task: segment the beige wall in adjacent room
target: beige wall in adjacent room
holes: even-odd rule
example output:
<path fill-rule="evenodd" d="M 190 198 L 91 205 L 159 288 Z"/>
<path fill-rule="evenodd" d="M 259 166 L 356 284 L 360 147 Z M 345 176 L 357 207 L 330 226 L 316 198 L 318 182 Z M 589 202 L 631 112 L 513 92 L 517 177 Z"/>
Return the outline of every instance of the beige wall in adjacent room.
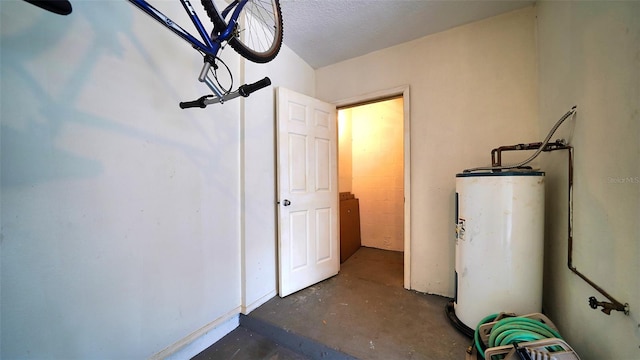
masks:
<path fill-rule="evenodd" d="M 352 192 L 352 109 L 344 109 L 338 111 L 338 125 L 339 147 L 338 151 L 339 177 L 339 192 Z"/>
<path fill-rule="evenodd" d="M 360 216 L 362 245 L 389 250 L 404 251 L 403 232 L 403 208 L 404 204 L 403 167 L 403 98 L 389 100 L 342 110 L 350 114 L 352 129 L 352 191 L 360 201 Z"/>

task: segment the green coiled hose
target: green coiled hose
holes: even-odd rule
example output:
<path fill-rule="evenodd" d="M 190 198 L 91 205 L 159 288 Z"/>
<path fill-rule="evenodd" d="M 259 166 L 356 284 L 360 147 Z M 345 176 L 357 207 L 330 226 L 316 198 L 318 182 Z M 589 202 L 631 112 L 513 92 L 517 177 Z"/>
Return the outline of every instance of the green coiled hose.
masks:
<path fill-rule="evenodd" d="M 488 343 L 489 348 L 498 346 L 511 345 L 515 343 L 534 341 L 549 338 L 557 338 L 562 339 L 559 333 L 547 325 L 537 320 L 521 317 L 507 317 L 500 320 L 492 327 Z M 493 314 L 486 317 L 480 321 L 474 334 L 474 340 L 477 351 L 485 359 L 485 348 L 480 339 L 480 326 L 493 321 L 498 317 L 498 314 Z"/>

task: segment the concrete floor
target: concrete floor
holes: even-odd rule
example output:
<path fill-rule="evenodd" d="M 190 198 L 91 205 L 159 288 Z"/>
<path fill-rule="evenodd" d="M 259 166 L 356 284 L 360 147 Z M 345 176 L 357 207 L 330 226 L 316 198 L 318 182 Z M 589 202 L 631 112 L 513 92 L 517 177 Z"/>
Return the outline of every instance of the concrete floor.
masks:
<path fill-rule="evenodd" d="M 362 247 L 342 265 L 339 275 L 284 298 L 275 297 L 241 320 L 241 326 L 193 359 L 301 359 L 307 358 L 338 359 L 419 359 L 430 360 L 465 359 L 466 349 L 471 341 L 452 327 L 445 313 L 447 298 L 404 290 L 403 285 L 403 253 Z M 289 349 L 299 349 L 304 348 L 311 349 L 301 357 L 295 353 L 288 353 Z M 260 334 L 249 331 L 252 323 L 261 326 Z M 275 338 L 268 335 L 278 332 L 284 335 Z M 253 353 L 249 350 L 258 348 L 264 349 Z M 273 339 L 270 343 L 263 335 Z M 257 346 L 262 340 L 264 347 Z M 291 336 L 296 338 L 292 341 L 287 338 Z"/>

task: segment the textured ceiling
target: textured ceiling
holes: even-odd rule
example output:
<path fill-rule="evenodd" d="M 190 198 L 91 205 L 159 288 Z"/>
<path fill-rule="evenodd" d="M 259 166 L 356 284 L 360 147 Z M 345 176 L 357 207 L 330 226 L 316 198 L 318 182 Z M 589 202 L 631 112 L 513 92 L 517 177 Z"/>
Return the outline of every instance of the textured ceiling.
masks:
<path fill-rule="evenodd" d="M 535 1 L 514 0 L 370 0 L 281 0 L 284 23 L 284 43 L 314 68 L 318 68 L 442 31 L 461 25 L 532 5 Z"/>

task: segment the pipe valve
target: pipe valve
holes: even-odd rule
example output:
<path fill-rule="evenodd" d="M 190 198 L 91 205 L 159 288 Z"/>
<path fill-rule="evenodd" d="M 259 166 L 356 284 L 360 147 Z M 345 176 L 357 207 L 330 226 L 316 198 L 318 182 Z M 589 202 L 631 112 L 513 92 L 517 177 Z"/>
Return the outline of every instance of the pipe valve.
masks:
<path fill-rule="evenodd" d="M 629 315 L 629 304 L 627 303 L 623 305 L 619 303 L 615 304 L 610 302 L 598 301 L 595 297 L 591 296 L 589 299 L 589 306 L 593 309 L 597 309 L 598 307 L 602 307 L 601 311 L 609 316 L 612 310 L 624 312 L 625 315 Z"/>

